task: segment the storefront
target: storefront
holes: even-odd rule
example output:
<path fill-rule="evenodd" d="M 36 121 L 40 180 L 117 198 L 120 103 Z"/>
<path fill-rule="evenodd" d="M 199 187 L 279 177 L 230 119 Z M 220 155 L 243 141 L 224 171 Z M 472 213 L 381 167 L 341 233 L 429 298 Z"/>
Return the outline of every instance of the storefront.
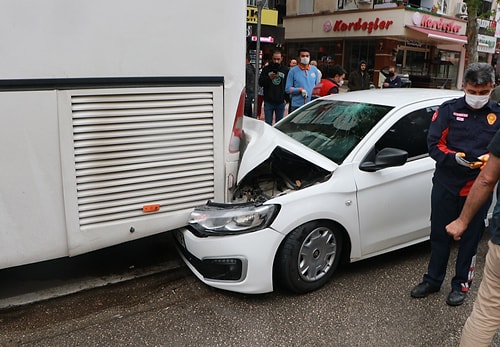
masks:
<path fill-rule="evenodd" d="M 478 21 L 478 58 L 480 62 L 486 62 L 496 66 L 496 58 L 494 61 L 496 50 L 496 40 L 497 42 L 496 33 L 496 21 L 482 19 Z"/>
<path fill-rule="evenodd" d="M 305 46 L 311 51 L 312 59 L 316 59 L 322 64 L 340 64 L 349 72 L 356 69 L 360 60 L 365 60 L 373 76 L 373 82 L 377 87 L 382 83 L 380 71 L 391 65 L 395 65 L 399 74 L 408 74 L 414 87 L 427 87 L 460 88 L 465 61 L 466 27 L 466 20 L 436 14 L 429 11 L 409 7 L 399 6 L 400 7 L 337 12 L 333 14 L 289 17 L 284 18 L 284 25 L 287 29 L 286 36 L 286 51 L 289 56 L 295 56 L 300 47 Z"/>
<path fill-rule="evenodd" d="M 269 9 L 262 9 L 261 21 L 260 44 L 260 50 L 261 52 L 259 66 L 261 66 L 263 60 L 270 59 L 273 51 L 278 48 L 282 47 L 285 41 L 285 29 L 278 25 L 278 11 Z M 251 63 L 255 65 L 256 59 L 256 46 L 258 34 L 257 30 L 258 28 L 257 22 L 258 16 L 256 7 L 248 6 L 247 9 L 247 49 L 250 53 L 251 59 Z"/>

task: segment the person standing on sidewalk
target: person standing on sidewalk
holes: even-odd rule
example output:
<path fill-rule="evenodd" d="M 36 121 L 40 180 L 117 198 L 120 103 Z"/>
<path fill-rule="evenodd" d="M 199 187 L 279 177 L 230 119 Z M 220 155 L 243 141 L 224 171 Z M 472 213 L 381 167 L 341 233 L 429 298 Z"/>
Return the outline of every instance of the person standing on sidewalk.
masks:
<path fill-rule="evenodd" d="M 370 89 L 371 78 L 366 70 L 367 68 L 366 61 L 362 60 L 361 59 L 358 69 L 353 71 L 349 74 L 348 83 L 348 87 L 349 91 L 363 90 Z"/>
<path fill-rule="evenodd" d="M 500 204 L 496 204 L 493 210 L 489 228 L 492 238 L 497 224 L 500 225 Z M 497 85 L 493 90 L 490 96 L 490 99 L 498 103 L 500 103 L 500 86 Z M 500 187 L 497 186 L 496 191 L 496 197 L 497 201 L 500 200 Z"/>
<path fill-rule="evenodd" d="M 328 65 L 325 69 L 325 78 L 321 79 L 320 83 L 319 83 L 313 88 L 312 97 L 316 98 L 332 94 L 336 94 L 340 93 L 340 89 L 343 85 L 346 71 L 339 65 L 330 66 Z"/>
<path fill-rule="evenodd" d="M 479 173 L 487 154 L 489 142 L 500 128 L 500 107 L 496 102 L 490 101 L 489 97 L 495 82 L 495 73 L 493 67 L 486 63 L 475 63 L 469 65 L 465 71 L 462 85 L 465 96 L 444 102 L 434 114 L 429 128 L 428 141 L 429 154 L 436 161 L 431 196 L 431 229 L 430 238 L 431 252 L 427 272 L 423 277 L 422 282 L 413 288 L 410 293 L 413 298 L 423 298 L 432 293 L 439 291 L 444 280 L 453 239 L 446 231 L 445 226 L 459 216 L 471 187 Z M 451 281 L 451 290 L 445 302 L 451 306 L 457 306 L 463 303 L 472 283 L 477 246 L 485 227 L 484 222 L 491 200 L 491 196 L 481 207 L 472 219 L 459 241 L 459 247 L 455 267 L 455 275 Z"/>
<path fill-rule="evenodd" d="M 390 65 L 388 69 L 388 73 L 385 80 L 383 84 L 383 88 L 401 88 L 403 84 L 401 78 L 397 73 L 396 71 L 396 67 L 394 65 Z"/>
<path fill-rule="evenodd" d="M 248 52 L 246 55 L 246 64 L 245 69 L 246 67 L 245 89 L 246 91 L 244 107 L 244 115 L 246 116 L 253 117 L 253 109 L 252 105 L 254 100 L 255 94 L 255 67 L 251 64 L 250 60 L 250 56 Z"/>
<path fill-rule="evenodd" d="M 285 87 L 288 70 L 289 69 L 282 64 L 282 55 L 280 51 L 277 50 L 273 52 L 271 62 L 263 68 L 259 78 L 259 84 L 263 89 L 264 108 L 265 120 L 266 123 L 272 125 L 273 123 L 273 114 L 275 118 L 275 122 L 279 121 L 283 118 L 285 110 Z"/>
<path fill-rule="evenodd" d="M 460 346 L 467 347 L 490 346 L 492 340 L 500 325 L 500 230 L 498 222 L 491 232 L 491 238 L 488 242 L 488 250 L 484 270 L 483 278 L 480 284 L 476 301 L 474 303 L 473 309 L 464 326 L 461 337 Z M 476 214 L 491 198 L 492 193 L 500 177 L 500 132 L 497 132 L 487 149 L 491 154 L 472 187 L 459 217 L 445 227 L 447 231 L 455 240 L 460 240 L 466 230 Z M 500 207 L 500 200 L 498 200 L 494 208 Z"/>
<path fill-rule="evenodd" d="M 312 91 L 315 85 L 319 83 L 319 70 L 314 66 L 310 66 L 310 50 L 303 48 L 298 51 L 300 61 L 298 65 L 290 69 L 287 78 L 286 83 L 285 92 L 290 95 L 290 99 L 289 114 L 311 100 Z"/>
<path fill-rule="evenodd" d="M 315 60 L 313 60 L 309 63 L 314 66 L 318 69 L 319 75 L 319 80 L 323 79 L 322 78 L 322 71 L 318 65 L 317 61 Z"/>

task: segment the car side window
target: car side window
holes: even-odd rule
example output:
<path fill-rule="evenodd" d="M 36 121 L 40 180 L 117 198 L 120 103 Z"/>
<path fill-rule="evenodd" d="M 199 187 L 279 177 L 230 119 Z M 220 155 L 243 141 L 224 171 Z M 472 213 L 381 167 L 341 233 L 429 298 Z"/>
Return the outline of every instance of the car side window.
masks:
<path fill-rule="evenodd" d="M 427 140 L 427 136 L 432 116 L 439 106 L 428 107 L 414 111 L 402 118 L 391 127 L 379 140 L 375 146 L 377 152 L 384 148 L 389 147 L 401 149 L 408 152 L 408 160 L 414 160 L 428 155 Z"/>

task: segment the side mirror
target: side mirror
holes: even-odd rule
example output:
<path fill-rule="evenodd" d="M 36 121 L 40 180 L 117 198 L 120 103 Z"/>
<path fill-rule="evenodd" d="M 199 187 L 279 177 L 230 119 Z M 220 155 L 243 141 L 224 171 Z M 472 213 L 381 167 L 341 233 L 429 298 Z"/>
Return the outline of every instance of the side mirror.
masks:
<path fill-rule="evenodd" d="M 370 172 L 374 172 L 385 168 L 404 165 L 406 163 L 408 156 L 408 152 L 400 149 L 392 148 L 387 147 L 383 149 L 376 154 L 374 162 L 368 161 L 360 163 L 360 170 Z"/>

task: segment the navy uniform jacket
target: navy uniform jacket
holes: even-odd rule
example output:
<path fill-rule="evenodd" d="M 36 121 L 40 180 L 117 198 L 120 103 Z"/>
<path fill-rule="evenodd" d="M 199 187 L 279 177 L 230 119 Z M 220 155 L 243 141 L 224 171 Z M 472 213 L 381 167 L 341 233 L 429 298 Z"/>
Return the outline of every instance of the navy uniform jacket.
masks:
<path fill-rule="evenodd" d="M 402 80 L 400 76 L 398 75 L 397 75 L 392 79 L 389 77 L 386 78 L 384 82 L 385 83 L 389 83 L 389 86 L 383 88 L 401 88 L 402 86 Z"/>
<path fill-rule="evenodd" d="M 455 154 L 462 151 L 469 157 L 478 157 L 488 152 L 488 145 L 495 134 L 500 128 L 500 105 L 492 100 L 480 110 L 474 110 L 467 106 L 464 96 L 443 103 L 433 115 L 428 135 L 428 148 L 430 156 L 436 161 L 436 167 L 433 179 L 438 182 L 454 195 L 467 196 L 471 186 L 481 169 L 472 169 L 459 165 L 455 159 Z"/>

